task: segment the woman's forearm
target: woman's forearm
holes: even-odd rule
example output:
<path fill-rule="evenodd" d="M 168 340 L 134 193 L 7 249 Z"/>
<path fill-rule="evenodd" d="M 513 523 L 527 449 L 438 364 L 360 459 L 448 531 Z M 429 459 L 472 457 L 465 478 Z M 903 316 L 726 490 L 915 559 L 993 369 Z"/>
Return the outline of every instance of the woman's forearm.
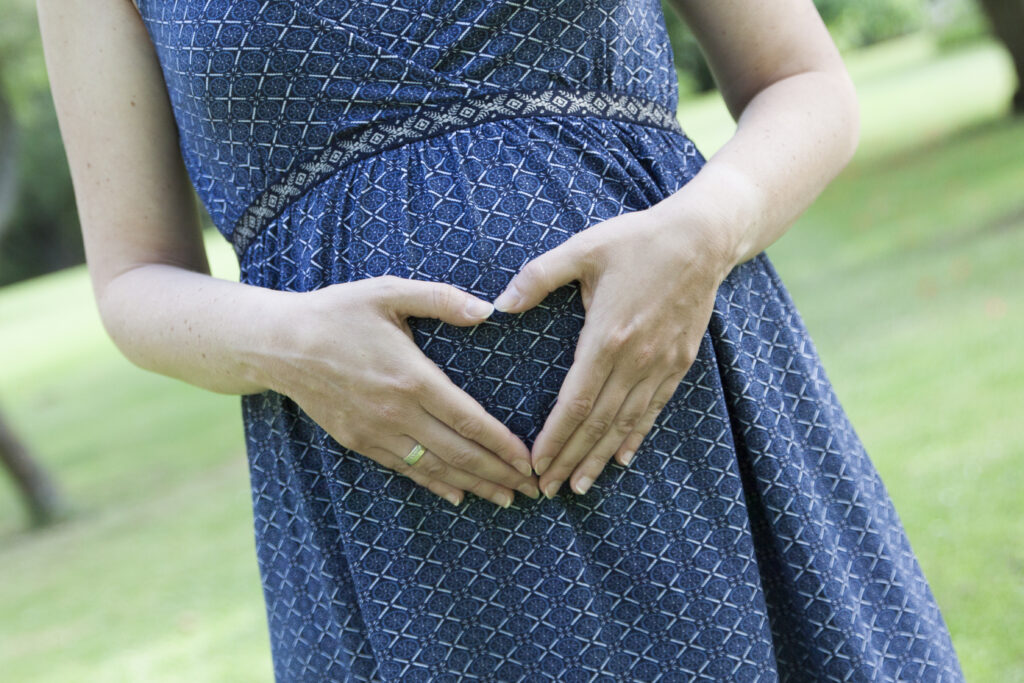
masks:
<path fill-rule="evenodd" d="M 220 279 L 184 268 L 154 263 L 130 269 L 107 282 L 96 297 L 104 327 L 122 353 L 139 367 L 172 377 L 215 392 L 231 394 L 257 393 L 269 388 L 269 371 L 282 348 L 286 348 L 289 327 L 286 318 L 300 294 L 272 290 Z"/>
<path fill-rule="evenodd" d="M 724 146 L 714 154 L 694 177 L 674 194 L 652 207 L 654 212 L 677 224 L 695 207 L 712 212 L 717 226 L 727 226 L 723 248 L 731 260 L 730 268 L 753 257 L 780 238 L 848 162 L 856 149 L 859 136 L 859 113 L 855 90 L 848 76 L 811 70 L 782 79 L 765 88 L 752 98 L 739 118 L 736 132 Z"/>

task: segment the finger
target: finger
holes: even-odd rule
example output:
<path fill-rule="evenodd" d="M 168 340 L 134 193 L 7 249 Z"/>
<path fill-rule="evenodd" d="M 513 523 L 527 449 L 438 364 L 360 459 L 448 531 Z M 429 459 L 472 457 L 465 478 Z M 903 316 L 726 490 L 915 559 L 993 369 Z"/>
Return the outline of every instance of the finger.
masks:
<path fill-rule="evenodd" d="M 475 325 L 490 316 L 494 309 L 493 304 L 470 294 L 451 284 L 388 275 L 379 277 L 380 296 L 388 311 L 400 318 L 410 316 L 436 318 L 455 325 Z"/>
<path fill-rule="evenodd" d="M 590 414 L 582 421 L 547 469 L 541 479 L 541 488 L 548 498 L 553 498 L 563 483 L 613 425 L 613 421 L 637 380 L 632 373 L 623 369 L 621 365 L 616 367 L 605 382 Z M 622 432 L 616 446 L 629 434 L 628 430 Z"/>
<path fill-rule="evenodd" d="M 531 454 L 534 470 L 539 475 L 543 475 L 580 424 L 589 416 L 612 369 L 612 359 L 593 339 L 597 327 L 584 325 L 579 337 L 573 362 L 567 373 L 559 390 L 557 399 L 542 428 L 535 438 Z"/>
<path fill-rule="evenodd" d="M 532 476 L 525 477 L 475 442 L 460 435 L 445 423 L 428 413 L 424 413 L 423 418 L 410 428 L 416 439 L 457 473 L 465 473 L 470 479 L 448 479 L 454 484 L 466 489 L 468 480 L 475 488 L 477 480 L 484 480 L 487 484 L 480 487 L 482 491 L 513 494 L 509 489 L 517 489 L 534 498 L 539 497 L 539 491 Z M 432 476 L 446 478 L 439 474 L 431 472 Z"/>
<path fill-rule="evenodd" d="M 456 507 L 460 505 L 463 499 L 463 490 L 442 481 L 432 478 L 422 470 L 418 470 L 404 462 L 403 458 L 388 449 L 375 446 L 362 447 L 361 452 L 365 453 L 384 466 L 412 479 L 413 481 L 446 500 Z M 424 457 L 428 454 L 424 453 Z"/>
<path fill-rule="evenodd" d="M 656 376 L 651 376 L 636 384 L 626 397 L 607 431 L 595 445 L 591 447 L 573 473 L 570 481 L 571 487 L 577 494 L 584 495 L 604 469 L 612 456 L 623 442 L 634 430 L 646 411 L 663 380 Z"/>
<path fill-rule="evenodd" d="M 539 255 L 527 262 L 509 282 L 493 303 L 497 310 L 508 313 L 519 312 L 536 306 L 551 292 L 561 286 L 579 278 L 585 258 L 583 254 L 584 240 L 577 233 L 558 246 Z"/>
<path fill-rule="evenodd" d="M 450 427 L 456 433 L 488 450 L 514 469 L 517 474 L 511 479 L 499 479 L 484 475 L 498 482 L 504 482 L 513 487 L 519 484 L 522 477 L 532 478 L 529 449 L 506 425 L 489 413 L 471 396 L 455 384 L 439 367 L 428 360 L 426 369 L 430 388 L 419 400 L 420 406 L 428 413 Z M 492 465 L 488 471 L 493 474 L 499 471 Z"/>
<path fill-rule="evenodd" d="M 451 465 L 438 456 L 437 452 L 428 447 L 421 458 L 411 466 L 425 471 L 427 475 L 461 489 L 470 491 L 481 498 L 487 499 L 502 507 L 508 508 L 515 501 L 515 491 L 482 478 L 472 473 Z M 404 452 L 408 453 L 418 439 L 408 435 L 398 437 L 401 443 L 398 447 L 399 452 L 409 446 Z M 524 493 L 534 498 L 539 498 L 539 490 L 530 483 L 528 488 L 524 488 Z M 421 437 L 420 443 L 427 447 L 427 437 Z"/>
<path fill-rule="evenodd" d="M 630 434 L 623 442 L 616 453 L 616 459 L 619 464 L 626 466 L 631 462 L 634 454 L 639 448 L 643 440 L 649 432 L 657 418 L 674 394 L 686 373 L 677 373 L 664 380 L 653 396 L 645 414 Z"/>
<path fill-rule="evenodd" d="M 514 492 L 481 480 L 448 464 L 428 447 L 416 462 L 410 465 L 404 459 L 418 440 L 408 435 L 394 435 L 381 440 L 381 446 L 396 456 L 402 463 L 394 468 L 404 474 L 414 472 L 421 476 L 455 487 L 461 491 L 466 490 L 472 491 L 481 498 L 485 498 L 502 507 L 509 507 L 514 500 Z"/>

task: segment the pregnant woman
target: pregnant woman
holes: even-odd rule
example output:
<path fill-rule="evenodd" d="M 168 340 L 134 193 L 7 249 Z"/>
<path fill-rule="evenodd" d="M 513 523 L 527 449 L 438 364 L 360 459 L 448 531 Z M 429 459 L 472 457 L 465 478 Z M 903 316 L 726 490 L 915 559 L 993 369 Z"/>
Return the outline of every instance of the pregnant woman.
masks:
<path fill-rule="evenodd" d="M 91 277 L 104 325 L 125 356 L 145 368 L 242 398 L 258 557 L 277 681 L 963 681 L 948 631 L 887 492 L 833 391 L 793 302 L 765 253 L 849 160 L 858 138 L 857 100 L 843 64 L 811 0 L 675 0 L 674 6 L 698 38 L 738 128 L 727 144 L 707 161 L 676 122 L 677 83 L 661 5 L 655 0 L 139 0 L 38 0 L 46 57 L 78 202 Z M 193 187 L 240 261 L 241 283 L 211 278 L 192 198 Z"/>

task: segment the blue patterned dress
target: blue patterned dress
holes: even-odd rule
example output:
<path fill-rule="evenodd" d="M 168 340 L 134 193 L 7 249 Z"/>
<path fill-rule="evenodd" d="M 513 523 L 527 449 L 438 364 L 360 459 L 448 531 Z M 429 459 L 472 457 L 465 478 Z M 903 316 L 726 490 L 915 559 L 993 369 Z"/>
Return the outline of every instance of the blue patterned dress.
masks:
<path fill-rule="evenodd" d="M 611 462 L 585 496 L 564 488 L 552 501 L 518 495 L 508 510 L 470 494 L 459 508 L 332 439 L 287 397 L 270 391 L 242 397 L 259 563 L 276 681 L 963 681 L 950 636 L 888 495 L 834 393 L 798 312 L 766 254 L 737 266 L 723 282 L 697 358 L 628 467 Z M 490 301 L 528 260 L 606 218 L 651 206 L 681 188 L 706 161 L 676 121 L 677 83 L 661 5 L 655 0 L 140 0 L 140 11 L 161 63 L 189 176 L 218 229 L 235 246 L 244 283 L 279 290 L 302 291 L 385 274 L 450 283 Z M 575 281 L 523 314 L 496 314 L 476 327 L 458 327 L 427 318 L 411 318 L 415 341 L 430 359 L 530 446 L 545 421 L 572 359 L 584 312 Z"/>

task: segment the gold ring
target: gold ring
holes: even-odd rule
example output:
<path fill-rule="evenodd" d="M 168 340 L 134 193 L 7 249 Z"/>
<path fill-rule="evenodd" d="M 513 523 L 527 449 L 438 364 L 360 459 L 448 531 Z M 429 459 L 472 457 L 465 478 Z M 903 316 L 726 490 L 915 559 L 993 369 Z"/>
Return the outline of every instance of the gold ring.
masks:
<path fill-rule="evenodd" d="M 418 441 L 416 444 L 404 458 L 404 461 L 411 466 L 415 464 L 422 456 L 426 449 Z"/>

